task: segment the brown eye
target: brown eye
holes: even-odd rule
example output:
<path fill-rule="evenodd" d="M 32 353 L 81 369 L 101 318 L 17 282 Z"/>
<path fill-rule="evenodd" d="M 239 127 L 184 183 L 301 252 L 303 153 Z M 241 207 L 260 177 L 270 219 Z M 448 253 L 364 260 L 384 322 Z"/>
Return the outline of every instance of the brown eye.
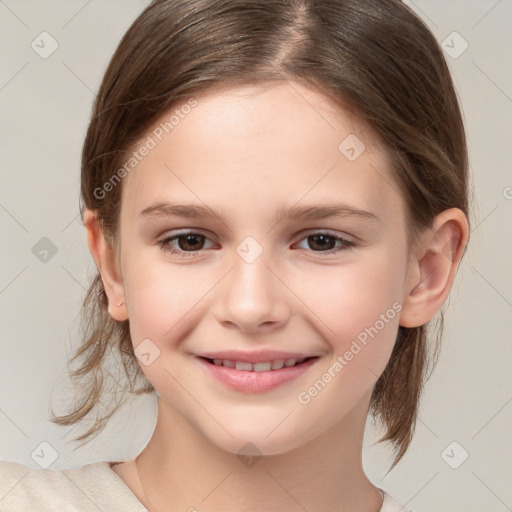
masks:
<path fill-rule="evenodd" d="M 203 235 L 195 234 L 187 234 L 183 235 L 180 235 L 176 237 L 180 249 L 186 251 L 191 251 L 203 249 L 205 237 Z"/>
<path fill-rule="evenodd" d="M 301 240 L 302 244 L 305 240 L 306 246 L 300 248 L 319 253 L 326 253 L 326 255 L 333 254 L 343 251 L 347 251 L 352 249 L 358 244 L 327 232 L 325 233 L 320 232 L 318 233 L 314 233 Z"/>
<path fill-rule="evenodd" d="M 205 243 L 208 239 L 204 234 L 190 232 L 188 233 L 181 233 L 169 236 L 157 243 L 164 251 L 171 253 L 176 253 L 180 255 L 187 254 L 191 256 L 197 251 L 200 251 L 205 248 Z"/>
<path fill-rule="evenodd" d="M 322 234 L 315 234 L 311 235 L 307 238 L 309 247 L 313 249 L 320 250 L 329 250 L 334 248 L 336 244 L 336 240 L 333 236 Z"/>

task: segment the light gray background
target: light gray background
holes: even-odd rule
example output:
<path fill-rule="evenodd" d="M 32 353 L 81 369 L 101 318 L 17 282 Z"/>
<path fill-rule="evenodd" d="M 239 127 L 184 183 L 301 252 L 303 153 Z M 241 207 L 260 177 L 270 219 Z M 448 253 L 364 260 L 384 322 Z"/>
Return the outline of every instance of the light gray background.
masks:
<path fill-rule="evenodd" d="M 75 467 L 98 460 L 124 460 L 141 452 L 155 427 L 156 400 L 149 397 L 129 403 L 98 439 L 75 453 L 67 442 L 71 432 L 48 422 L 48 402 L 53 395 L 57 409 L 66 389 L 65 373 L 68 356 L 78 341 L 78 310 L 94 268 L 78 213 L 80 151 L 94 96 L 106 66 L 123 33 L 147 2 L 131 0 L 101 1 L 37 1 L 11 0 L 0 3 L 2 65 L 0 70 L 1 164 L 0 219 L 3 263 L 0 269 L 1 344 L 0 458 L 38 467 L 31 455 L 45 441 L 59 454 L 51 468 Z M 425 20 L 439 41 L 456 53 L 463 48 L 455 30 L 470 46 L 457 58 L 446 55 L 462 102 L 468 133 L 472 176 L 476 198 L 471 241 L 452 292 L 440 362 L 423 395 L 417 431 L 411 447 L 402 462 L 385 477 L 392 458 L 389 447 L 371 445 L 378 437 L 369 423 L 363 459 L 369 478 L 418 512 L 499 512 L 512 510 L 511 404 L 512 246 L 511 238 L 512 202 L 511 146 L 512 78 L 510 59 L 512 47 L 512 1 L 482 0 L 469 1 L 409 0 L 408 4 Z M 59 45 L 53 54 L 44 60 L 30 46 L 43 30 L 49 32 Z M 45 236 L 58 248 L 56 254 L 43 263 L 31 249 Z M 465 451 L 470 455 L 456 470 L 449 466 L 460 462 Z"/>

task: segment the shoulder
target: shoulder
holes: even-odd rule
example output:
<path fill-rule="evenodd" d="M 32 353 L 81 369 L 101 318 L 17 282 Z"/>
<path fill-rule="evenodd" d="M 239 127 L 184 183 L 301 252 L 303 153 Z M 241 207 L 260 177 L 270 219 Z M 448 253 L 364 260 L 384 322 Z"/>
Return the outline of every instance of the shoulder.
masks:
<path fill-rule="evenodd" d="M 415 511 L 402 505 L 398 502 L 388 493 L 383 489 L 380 490 L 384 493 L 384 500 L 381 508 L 378 512 L 415 512 Z"/>
<path fill-rule="evenodd" d="M 15 462 L 5 461 L 0 461 L 0 512 L 28 512 L 33 511 L 42 512 L 60 510 L 71 512 L 90 510 L 138 512 L 146 512 L 146 510 L 129 489 L 112 470 L 109 462 L 105 461 L 91 463 L 75 469 L 52 470 L 48 469 L 34 469 Z"/>

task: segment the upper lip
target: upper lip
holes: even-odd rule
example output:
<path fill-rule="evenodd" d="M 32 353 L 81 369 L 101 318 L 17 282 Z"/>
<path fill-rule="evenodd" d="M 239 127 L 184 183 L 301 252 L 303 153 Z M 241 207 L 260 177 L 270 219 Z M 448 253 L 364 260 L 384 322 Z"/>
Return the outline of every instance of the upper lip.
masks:
<path fill-rule="evenodd" d="M 271 350 L 251 351 L 225 350 L 226 351 L 210 352 L 205 352 L 197 355 L 200 357 L 211 359 L 230 360 L 241 362 L 255 363 L 279 360 L 286 360 L 294 358 L 298 359 L 318 356 L 320 354 L 310 353 L 288 352 Z"/>

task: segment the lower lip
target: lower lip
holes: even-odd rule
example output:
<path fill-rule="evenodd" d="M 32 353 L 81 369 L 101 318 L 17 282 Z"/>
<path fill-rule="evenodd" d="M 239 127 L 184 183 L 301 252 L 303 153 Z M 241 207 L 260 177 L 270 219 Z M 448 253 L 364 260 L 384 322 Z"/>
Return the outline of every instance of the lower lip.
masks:
<path fill-rule="evenodd" d="M 268 391 L 280 385 L 298 378 L 306 372 L 320 358 L 316 357 L 299 364 L 292 367 L 284 367 L 280 369 L 261 372 L 238 370 L 213 364 L 200 357 L 199 360 L 210 374 L 230 388 L 239 391 L 251 393 L 263 392 Z"/>

